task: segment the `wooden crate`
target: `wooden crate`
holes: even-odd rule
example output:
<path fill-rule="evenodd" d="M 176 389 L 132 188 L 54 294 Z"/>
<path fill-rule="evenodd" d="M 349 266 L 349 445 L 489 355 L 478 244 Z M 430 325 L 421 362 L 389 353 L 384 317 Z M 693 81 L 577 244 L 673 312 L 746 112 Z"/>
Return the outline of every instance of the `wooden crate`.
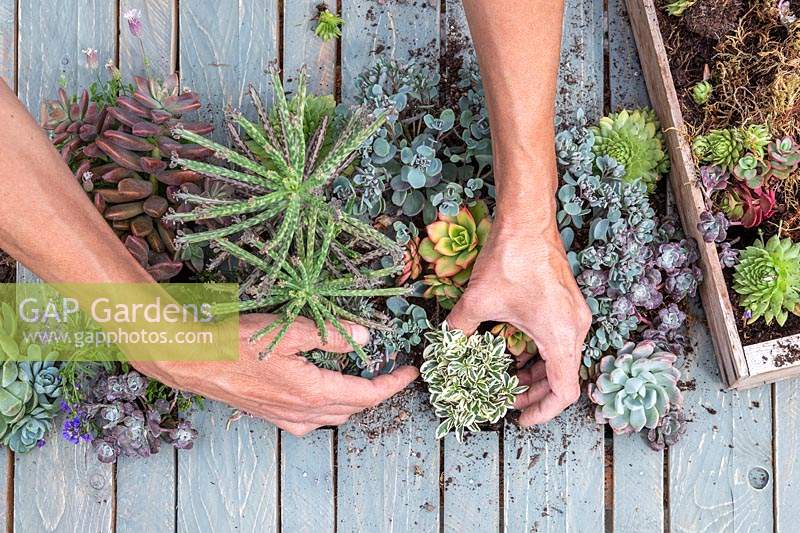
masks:
<path fill-rule="evenodd" d="M 629 13 L 650 98 L 664 129 L 672 165 L 670 180 L 685 232 L 699 243 L 700 258 L 704 279 L 700 292 L 722 377 L 728 387 L 742 389 L 787 378 L 800 376 L 800 362 L 779 366 L 775 362 L 777 358 L 800 346 L 800 334 L 746 346 L 742 344 L 736 325 L 739 314 L 732 306 L 719 261 L 715 243 L 705 243 L 697 227 L 700 215 L 705 208 L 704 200 L 695 175 L 695 166 L 679 102 L 657 18 L 654 0 L 626 0 Z"/>

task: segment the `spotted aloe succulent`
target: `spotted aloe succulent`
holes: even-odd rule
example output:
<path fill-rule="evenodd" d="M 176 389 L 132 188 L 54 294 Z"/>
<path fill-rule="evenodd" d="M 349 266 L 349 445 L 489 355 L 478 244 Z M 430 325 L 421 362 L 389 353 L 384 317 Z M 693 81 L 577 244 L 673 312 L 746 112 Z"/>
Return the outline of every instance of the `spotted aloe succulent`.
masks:
<path fill-rule="evenodd" d="M 209 134 L 214 128 L 208 123 L 186 121 L 186 114 L 201 107 L 199 96 L 191 91 L 180 91 L 178 75 L 172 74 L 162 81 L 150 78 L 136 77 L 131 91 L 118 84 L 121 92 L 112 95 L 113 104 L 90 101 L 89 91 L 84 90 L 79 98 L 69 98 L 64 90 L 60 90 L 58 99 L 45 103 L 44 128 L 52 132 L 52 140 L 83 186 L 92 196 L 96 207 L 109 222 L 134 256 L 158 282 L 170 279 L 179 273 L 187 253 L 179 251 L 173 246 L 175 226 L 161 219 L 171 205 L 177 206 L 173 192 L 188 184 L 203 185 L 203 176 L 193 171 L 168 169 L 172 154 L 203 160 L 211 155 L 213 151 L 196 144 L 177 141 L 170 137 L 170 132 L 177 124 L 198 136 Z M 195 251 L 187 262 L 196 270 L 202 269 L 202 256 Z"/>
<path fill-rule="evenodd" d="M 637 344 L 629 342 L 619 349 L 616 355 L 608 355 L 600 361 L 598 378 L 589 388 L 589 396 L 597 404 L 596 415 L 598 423 L 609 423 L 615 433 L 628 433 L 641 431 L 645 427 L 652 429 L 657 427 L 662 417 L 666 416 L 671 406 L 682 404 L 682 396 L 677 384 L 680 373 L 673 365 L 676 359 L 675 355 L 669 352 L 657 350 L 656 343 L 652 341 L 643 341 Z"/>

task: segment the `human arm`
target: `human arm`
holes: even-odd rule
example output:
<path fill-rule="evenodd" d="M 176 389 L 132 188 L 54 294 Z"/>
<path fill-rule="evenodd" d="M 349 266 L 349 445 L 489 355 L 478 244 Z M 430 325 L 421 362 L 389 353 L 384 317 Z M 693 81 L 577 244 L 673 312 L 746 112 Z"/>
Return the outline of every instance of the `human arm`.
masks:
<path fill-rule="evenodd" d="M 542 423 L 554 417 L 579 397 L 580 349 L 590 325 L 591 315 L 569 267 L 556 224 L 557 169 L 554 147 L 554 104 L 559 63 L 563 5 L 563 0 L 463 0 L 478 56 L 491 124 L 497 204 L 496 215 L 489 238 L 476 262 L 467 288 L 448 319 L 452 326 L 471 332 L 483 321 L 500 321 L 510 323 L 530 336 L 538 346 L 543 361 L 520 371 L 520 381 L 531 388 L 517 400 L 517 408 L 524 409 L 519 422 L 524 425 Z"/>
<path fill-rule="evenodd" d="M 46 136 L 4 82 L 0 85 L 0 247 L 29 267 L 46 282 L 57 283 L 154 283 L 146 271 L 136 262 L 89 200 Z M 417 376 L 416 368 L 405 367 L 371 381 L 319 369 L 298 356 L 296 352 L 319 348 L 335 351 L 351 351 L 340 335 L 331 328 L 328 343 L 323 345 L 310 321 L 299 320 L 266 361 L 258 361 L 257 353 L 269 344 L 269 336 L 254 344 L 249 342 L 250 335 L 275 318 L 269 315 L 253 314 L 240 318 L 240 359 L 235 361 L 193 362 L 150 361 L 133 363 L 137 369 L 171 386 L 224 402 L 266 419 L 295 434 L 302 434 L 322 425 L 342 423 L 352 414 L 377 403 L 399 391 Z M 355 340 L 366 342 L 369 332 L 360 326 L 346 324 Z"/>

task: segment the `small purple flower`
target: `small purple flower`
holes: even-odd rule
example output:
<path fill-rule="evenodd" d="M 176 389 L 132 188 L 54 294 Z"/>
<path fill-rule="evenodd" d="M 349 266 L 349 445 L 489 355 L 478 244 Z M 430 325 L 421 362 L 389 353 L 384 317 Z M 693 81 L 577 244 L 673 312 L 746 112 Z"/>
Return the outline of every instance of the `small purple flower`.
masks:
<path fill-rule="evenodd" d="M 62 438 L 75 445 L 79 443 L 81 435 L 81 420 L 80 416 L 75 416 L 77 417 L 65 419 L 62 428 Z"/>
<path fill-rule="evenodd" d="M 60 402 L 59 407 L 60 405 L 60 410 L 65 413 L 70 411 L 71 409 L 70 405 L 64 400 L 62 399 Z"/>
<path fill-rule="evenodd" d="M 707 210 L 700 214 L 700 220 L 696 226 L 701 233 L 705 242 L 723 242 L 727 237 L 727 231 L 730 226 L 730 222 L 723 212 L 713 213 Z"/>
<path fill-rule="evenodd" d="M 747 321 L 751 319 L 752 317 L 752 312 L 750 309 L 747 309 L 743 312 L 742 316 L 743 320 Z"/>
<path fill-rule="evenodd" d="M 97 53 L 97 50 L 93 48 L 87 48 L 82 51 L 86 59 L 87 67 L 92 70 L 96 70 L 99 65 Z"/>
<path fill-rule="evenodd" d="M 45 446 L 46 442 L 44 439 L 41 439 L 36 442 L 36 444 L 37 448 L 41 448 Z"/>
<path fill-rule="evenodd" d="M 134 37 L 141 38 L 142 36 L 142 28 L 141 11 L 138 9 L 130 9 L 123 14 L 124 19 L 127 21 L 129 29 L 131 33 Z"/>

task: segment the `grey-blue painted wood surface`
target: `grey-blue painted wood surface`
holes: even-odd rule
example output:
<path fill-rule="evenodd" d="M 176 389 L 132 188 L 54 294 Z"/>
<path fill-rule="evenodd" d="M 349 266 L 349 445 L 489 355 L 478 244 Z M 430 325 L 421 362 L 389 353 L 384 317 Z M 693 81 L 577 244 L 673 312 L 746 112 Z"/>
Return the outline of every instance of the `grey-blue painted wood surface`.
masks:
<path fill-rule="evenodd" d="M 673 531 L 684 532 L 773 531 L 773 489 L 772 412 L 770 387 L 766 386 L 742 392 L 724 390 L 714 358 L 711 340 L 696 309 L 690 336 L 695 346 L 682 367 L 683 379 L 687 389 L 684 393 L 687 416 L 692 422 L 682 440 L 669 450 L 669 521 Z"/>
<path fill-rule="evenodd" d="M 454 434 L 448 434 L 444 440 L 445 459 L 442 480 L 444 488 L 443 530 L 449 533 L 469 532 L 474 533 L 488 533 L 498 531 L 500 524 L 500 450 L 499 446 L 500 436 L 497 431 L 485 431 L 466 436 L 464 443 L 458 442 Z M 508 531 L 520 531 L 515 528 Z"/>
<path fill-rule="evenodd" d="M 145 72 L 145 58 L 147 58 L 150 71 L 161 78 L 175 70 L 177 58 L 177 0 L 119 0 L 119 24 L 120 28 L 119 39 L 119 67 L 124 76 L 141 75 Z M 141 14 L 144 38 L 140 40 L 132 35 L 124 16 L 129 10 L 138 10 Z"/>
<path fill-rule="evenodd" d="M 146 459 L 120 457 L 116 467 L 116 532 L 175 531 L 175 509 L 177 482 L 176 474 L 177 464 L 177 455 L 170 445 L 162 443 L 163 448 L 161 452 Z M 176 31 L 177 25 L 175 0 L 121 0 L 118 18 L 120 27 L 119 42 L 119 69 L 128 80 L 133 75 L 144 76 L 148 69 L 154 76 L 161 77 L 174 70 L 176 58 Z M 124 14 L 130 9 L 138 9 L 141 13 L 144 36 L 141 42 L 130 33 Z M 144 65 L 143 54 L 148 58 L 148 67 Z"/>
<path fill-rule="evenodd" d="M 60 438 L 57 431 L 45 447 L 35 453 L 15 456 L 14 503 L 14 530 L 21 531 L 111 531 L 114 494 L 112 466 L 97 462 L 90 447 L 75 446 Z M 101 0 L 65 0 L 60 4 L 57 17 L 51 2 L 42 0 L 19 3 L 18 96 L 36 117 L 42 99 L 54 97 L 61 75 L 71 91 L 90 82 L 95 75 L 86 66 L 81 50 L 95 48 L 101 58 L 116 57 L 115 18 L 117 14 L 114 4 Z M 35 282 L 37 278 L 21 267 L 18 271 L 18 281 Z"/>
<path fill-rule="evenodd" d="M 504 446 L 504 503 L 505 525 L 508 531 L 600 531 L 604 526 L 604 451 L 603 430 L 593 422 L 588 403 L 583 400 L 551 422 L 540 427 L 523 429 L 512 423 L 506 423 Z M 578 107 L 582 107 L 590 118 L 602 114 L 603 96 L 603 0 L 580 0 L 566 3 L 557 100 L 558 117 L 568 123 L 573 122 Z"/>
<path fill-rule="evenodd" d="M 309 77 L 309 88 L 315 94 L 334 94 L 336 81 L 336 65 L 338 40 L 334 38 L 325 43 L 313 33 L 317 24 L 318 6 L 325 5 L 333 12 L 337 11 L 337 0 L 294 0 L 284 3 L 283 24 L 283 58 L 284 82 L 289 89 L 294 88 L 297 75 L 300 68 L 306 66 Z"/>
<path fill-rule="evenodd" d="M 333 446 L 335 430 L 321 429 L 301 438 L 295 437 L 285 432 L 281 433 L 281 527 L 283 532 L 302 533 L 320 533 L 333 532 L 335 527 L 334 474 L 334 451 Z"/>
<path fill-rule="evenodd" d="M 208 401 L 207 407 L 196 412 L 192 419 L 202 435 L 191 450 L 178 452 L 178 532 L 214 531 L 250 531 L 269 532 L 278 530 L 278 493 L 277 489 L 278 471 L 277 432 L 276 427 L 245 416 L 225 429 L 231 410 L 224 405 Z"/>
<path fill-rule="evenodd" d="M 645 445 L 641 435 L 613 435 L 613 511 L 612 516 L 614 531 L 621 533 L 635 533 L 642 530 L 661 531 L 664 527 L 664 451 L 655 452 Z M 649 105 L 649 99 L 629 21 L 623 0 L 608 0 L 608 31 L 610 108 L 612 112 L 622 107 L 640 107 Z M 632 494 L 647 495 L 642 497 L 631 498 Z"/>
<path fill-rule="evenodd" d="M 776 513 L 776 531 L 792 531 L 800 527 L 800 468 L 800 461 L 797 454 L 800 449 L 800 380 L 794 380 L 775 384 L 775 402 L 774 409 L 775 423 L 774 446 L 775 454 L 774 463 L 775 467 Z"/>
<path fill-rule="evenodd" d="M 192 451 L 178 453 L 178 530 L 183 531 L 209 530 L 226 524 L 230 529 L 272 531 L 278 529 L 278 432 L 275 426 L 262 421 L 245 417 L 225 428 L 231 409 L 210 401 L 208 408 L 193 419 L 202 437 Z M 278 28 L 277 2 L 273 0 L 227 0 L 216 2 L 181 0 L 179 7 L 179 43 L 182 84 L 198 92 L 209 105 L 199 111 L 216 125 L 215 139 L 226 139 L 222 125 L 222 111 L 227 104 L 241 109 L 247 114 L 252 110 L 246 91 L 251 82 L 267 102 L 270 93 L 264 69 L 277 58 Z"/>
<path fill-rule="evenodd" d="M 437 531 L 439 526 L 439 483 L 440 461 L 439 443 L 434 437 L 436 420 L 419 387 L 413 387 L 376 408 L 355 416 L 345 425 L 338 428 L 338 456 L 337 517 L 338 531 Z"/>
<path fill-rule="evenodd" d="M 120 457 L 116 466 L 116 525 L 115 529 L 116 533 L 162 532 L 175 531 L 175 509 L 177 481 L 176 474 L 176 451 L 168 444 L 162 442 L 163 449 L 157 454 L 144 459 Z"/>
<path fill-rule="evenodd" d="M 183 78 L 182 83 L 200 94 L 204 102 L 214 104 L 203 108 L 203 113 L 217 125 L 221 125 L 225 106 L 229 105 L 251 115 L 253 108 L 247 93 L 248 84 L 253 84 L 265 102 L 269 102 L 268 79 L 264 72 L 272 62 L 277 61 L 278 11 L 277 0 L 220 0 L 213 2 L 205 0 L 183 0 L 179 3 L 180 41 L 180 66 Z M 213 135 L 216 140 L 223 140 L 227 137 L 222 127 L 218 127 Z"/>
<path fill-rule="evenodd" d="M 0 77 L 14 90 L 16 81 L 16 0 L 0 0 Z"/>
<path fill-rule="evenodd" d="M 418 0 L 411 2 L 402 2 L 395 0 L 380 2 L 372 0 L 341 0 L 343 18 L 347 21 L 343 27 L 342 46 L 342 94 L 346 99 L 354 96 L 355 88 L 353 81 L 364 69 L 373 63 L 377 54 L 406 61 L 412 59 L 420 63 L 432 65 L 438 64 L 440 37 L 440 0 Z"/>

